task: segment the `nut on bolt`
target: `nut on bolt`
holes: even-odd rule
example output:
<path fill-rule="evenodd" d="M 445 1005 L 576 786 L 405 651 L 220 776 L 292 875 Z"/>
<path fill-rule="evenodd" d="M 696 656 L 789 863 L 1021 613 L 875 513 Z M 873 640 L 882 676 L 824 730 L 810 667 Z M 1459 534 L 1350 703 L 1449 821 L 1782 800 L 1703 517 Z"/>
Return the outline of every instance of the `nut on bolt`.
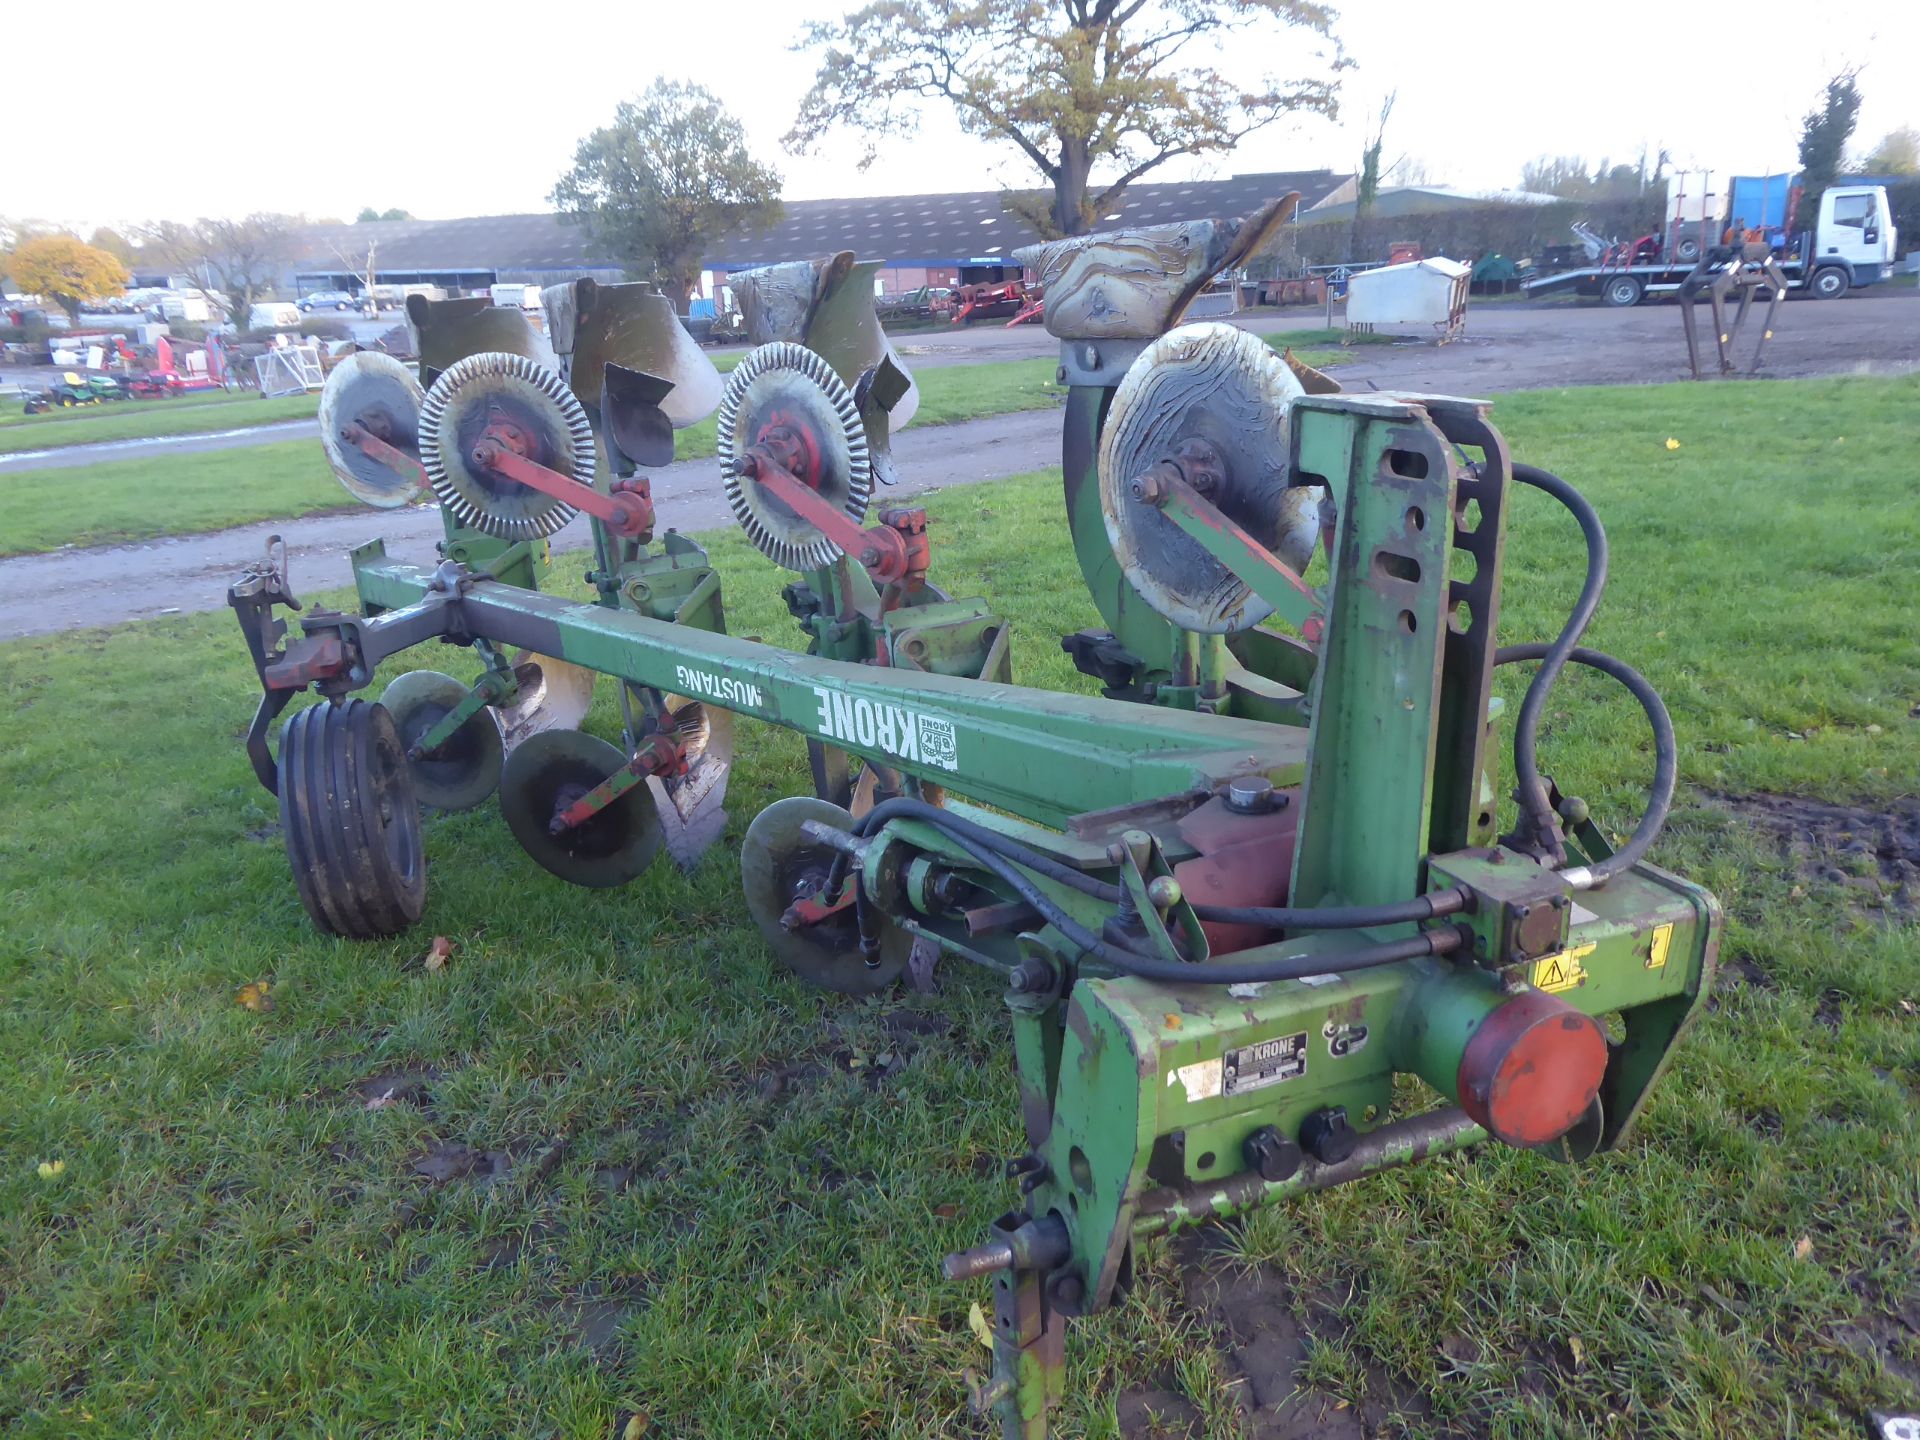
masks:
<path fill-rule="evenodd" d="M 1012 972 L 1009 978 L 1009 988 L 1016 994 L 1044 994 L 1053 988 L 1056 977 L 1053 967 L 1037 957 L 1029 956 L 1021 961 Z"/>
<path fill-rule="evenodd" d="M 1129 493 L 1134 500 L 1146 504 L 1156 506 L 1164 505 L 1170 496 L 1170 488 L 1164 475 L 1160 473 L 1160 467 L 1155 467 L 1134 478 L 1129 487 Z"/>

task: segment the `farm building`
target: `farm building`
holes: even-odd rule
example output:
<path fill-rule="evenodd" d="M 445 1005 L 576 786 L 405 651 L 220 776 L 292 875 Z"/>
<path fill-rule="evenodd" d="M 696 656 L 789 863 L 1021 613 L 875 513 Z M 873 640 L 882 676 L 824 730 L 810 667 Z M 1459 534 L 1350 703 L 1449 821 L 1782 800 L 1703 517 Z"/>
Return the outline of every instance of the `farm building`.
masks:
<path fill-rule="evenodd" d="M 883 293 L 1004 278 L 1017 270 L 1010 253 L 1039 237 L 1004 208 L 1000 191 L 789 201 L 780 223 L 763 233 L 723 241 L 705 267 L 720 279 L 729 271 L 848 249 L 888 261 L 877 277 Z M 433 284 L 460 291 L 479 291 L 496 282 L 549 284 L 584 275 L 613 282 L 627 277 L 618 260 L 595 252 L 586 232 L 551 214 L 522 214 L 447 220 L 380 221 L 310 227 L 303 252 L 288 278 L 294 292 L 359 288 L 371 246 L 376 284 Z M 1351 201 L 1356 186 L 1353 175 L 1322 171 L 1243 174 L 1215 180 L 1137 184 L 1129 188 L 1119 208 L 1098 220 L 1096 230 L 1245 214 L 1276 194 L 1300 190 L 1302 212 Z"/>

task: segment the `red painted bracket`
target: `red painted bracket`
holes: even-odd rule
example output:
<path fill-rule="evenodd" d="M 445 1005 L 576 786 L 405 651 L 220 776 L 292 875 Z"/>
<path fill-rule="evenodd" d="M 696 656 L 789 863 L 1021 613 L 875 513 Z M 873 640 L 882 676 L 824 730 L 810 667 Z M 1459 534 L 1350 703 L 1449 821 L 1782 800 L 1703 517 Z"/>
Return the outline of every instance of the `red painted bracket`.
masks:
<path fill-rule="evenodd" d="M 523 442 L 515 426 L 489 425 L 470 455 L 475 466 L 563 501 L 601 521 L 614 533 L 625 538 L 643 538 L 651 534 L 656 519 L 647 480 L 617 481 L 613 493 L 604 495 L 591 486 L 528 459 L 523 452 Z"/>

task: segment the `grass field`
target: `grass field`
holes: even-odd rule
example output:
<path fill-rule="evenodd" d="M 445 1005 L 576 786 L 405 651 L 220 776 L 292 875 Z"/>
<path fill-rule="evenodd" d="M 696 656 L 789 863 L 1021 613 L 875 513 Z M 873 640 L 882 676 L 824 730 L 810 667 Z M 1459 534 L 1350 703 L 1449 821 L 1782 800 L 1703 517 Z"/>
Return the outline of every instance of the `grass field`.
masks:
<path fill-rule="evenodd" d="M 47 412 L 38 416 L 14 416 L 20 422 L 0 429 L 0 455 L 122 440 L 207 433 L 311 417 L 317 413 L 318 394 L 265 398 L 254 392 L 211 392 L 205 396 L 180 397 L 168 400 L 110 402 L 93 406 Z"/>
<path fill-rule="evenodd" d="M 315 937 L 288 880 L 273 807 L 239 751 L 256 684 L 229 618 L 210 614 L 0 646 L 0 892 L 0 1431 L 17 1436 L 617 1436 L 637 1410 L 650 1437 L 976 1436 L 959 1373 L 985 1359 L 966 1322 L 986 1287 L 941 1284 L 938 1256 L 974 1241 L 1014 1197 L 993 1166 L 1020 1146 L 1003 1005 L 987 976 L 949 970 L 945 997 L 844 1001 L 776 974 L 737 905 L 734 847 L 747 819 L 805 775 L 798 739 L 744 722 L 727 838 L 689 878 L 663 863 L 624 892 L 572 891 L 522 857 L 492 809 L 428 820 L 431 887 L 426 923 L 397 942 L 352 946 Z M 1610 525 L 1614 579 L 1590 641 L 1637 664 L 1665 691 L 1681 738 L 1682 804 L 1655 858 L 1717 890 L 1730 915 L 1717 992 L 1625 1151 L 1578 1170 L 1495 1148 L 1376 1178 L 1148 1251 L 1131 1301 L 1071 1330 L 1062 1436 L 1281 1434 L 1269 1414 L 1241 1424 L 1235 1352 L 1259 1340 L 1204 1299 L 1202 1275 L 1301 1311 L 1305 1387 L 1326 1404 L 1328 1434 L 1438 1437 L 1857 1440 L 1867 1410 L 1920 1407 L 1920 938 L 1852 884 L 1790 864 L 1718 797 L 1780 792 L 1889 811 L 1911 805 L 1920 764 L 1920 512 L 1911 495 L 1920 378 L 1529 393 L 1496 408 L 1514 451 L 1580 484 Z M 1031 684 L 1081 688 L 1055 637 L 1096 619 L 1059 535 L 1057 478 L 1041 476 L 934 496 L 935 577 L 956 593 L 994 595 L 1014 625 L 1016 674 Z M 1600 682 L 1565 681 L 1541 740 L 1545 767 L 1623 829 L 1650 766 L 1638 716 Z M 1578 532 L 1543 496 L 1514 500 L 1501 628 L 1508 642 L 1551 635 L 1578 588 Z M 773 570 L 732 534 L 714 539 L 734 632 L 796 644 Z M 1122 1427 L 1147 1392 L 1191 1427 Z M 439 974 L 417 963 L 435 933 L 460 947 Z M 269 1014 L 236 1005 L 239 986 L 271 982 Z M 610 684 L 588 728 L 618 733 Z M 438 646 L 420 663 L 460 669 Z"/>
<path fill-rule="evenodd" d="M 257 402 L 260 398 L 257 392 L 212 390 L 164 400 L 130 400 L 122 402 L 104 402 L 98 406 L 53 410 L 32 416 L 25 415 L 19 406 L 13 404 L 0 413 L 0 431 L 20 425 L 32 429 L 93 419 L 102 414 L 118 413 L 131 410 L 140 413 L 155 412 L 168 408 L 198 408 L 208 405 L 227 405 Z M 45 383 L 50 384 L 63 372 L 50 367 L 44 373 Z M 28 381 L 26 388 L 37 389 L 45 386 Z"/>

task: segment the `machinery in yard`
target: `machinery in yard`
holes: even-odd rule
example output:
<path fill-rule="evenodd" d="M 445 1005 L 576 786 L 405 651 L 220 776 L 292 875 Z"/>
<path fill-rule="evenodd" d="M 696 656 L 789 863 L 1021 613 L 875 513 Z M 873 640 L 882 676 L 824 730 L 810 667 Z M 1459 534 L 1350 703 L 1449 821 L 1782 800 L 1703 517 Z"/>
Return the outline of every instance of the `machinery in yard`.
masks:
<path fill-rule="evenodd" d="M 1006 1440 L 1039 1440 L 1063 1388 L 1066 1322 L 1122 1301 L 1146 1240 L 1491 1139 L 1578 1160 L 1620 1145 L 1707 988 L 1722 918 L 1709 893 L 1645 861 L 1675 787 L 1674 735 L 1658 695 L 1628 665 L 1578 644 L 1602 596 L 1608 551 L 1598 516 L 1567 482 L 1513 461 L 1480 400 L 1339 392 L 1229 325 L 1178 326 L 1188 300 L 1292 213 L 1291 196 L 1240 222 L 1162 226 L 1061 242 L 1028 261 L 1047 276 L 1046 324 L 1062 345 L 1066 531 L 1106 627 L 1062 642 L 1102 696 L 1016 687 L 1003 619 L 932 584 L 934 542 L 922 509 L 874 504 L 911 381 L 865 320 L 872 294 L 837 257 L 746 282 L 744 310 L 767 338 L 718 390 L 719 480 L 750 541 L 794 577 L 783 592 L 809 643 L 806 654 L 727 634 L 718 578 L 697 543 L 657 524 L 645 469 L 670 460 L 675 417 L 701 414 L 717 377 L 645 286 L 569 287 L 548 296 L 557 368 L 498 342 L 511 323 L 465 316 L 472 353 L 421 345 L 426 391 L 401 367 L 363 355 L 330 378 L 322 431 L 343 482 L 376 505 L 436 493 L 446 529 L 436 564 L 405 564 L 372 540 L 352 557 L 362 612 L 307 611 L 290 632 L 284 559 L 270 555 L 229 594 L 265 689 L 245 743 L 261 782 L 276 793 L 297 890 L 321 930 L 366 939 L 401 932 L 424 913 L 426 870 L 418 806 L 472 807 L 496 791 L 507 826 L 540 866 L 580 886 L 616 886 L 645 871 L 662 848 L 687 865 L 719 834 L 733 716 L 796 730 L 810 742 L 814 793 L 775 801 L 740 838 L 743 904 L 776 959 L 804 980 L 852 995 L 934 983 L 942 960 L 970 961 L 1004 982 L 1025 1144 L 1007 1166 L 1019 1197 L 978 1247 L 946 1257 L 949 1278 L 993 1282 L 993 1362 L 971 1391 Z M 1647 808 L 1623 845 L 1540 769 L 1537 732 L 1566 665 L 1596 668 L 1627 687 L 1649 720 L 1657 764 Z M 1579 604 L 1553 642 L 1497 647 L 1508 506 L 1525 487 L 1568 508 L 1589 547 Z M 552 721 L 529 692 L 547 666 L 612 677 L 625 706 L 618 744 Z M 591 600 L 546 593 L 547 537 L 580 510 L 592 521 Z M 417 670 L 360 699 L 382 661 L 432 639 L 472 650 L 475 681 Z M 1495 668 L 1536 664 L 1502 764 Z M 322 698 L 287 719 L 274 755 L 273 722 L 307 688 Z M 1510 829 L 1496 823 L 1503 782 L 1516 802 Z"/>
<path fill-rule="evenodd" d="M 61 379 L 45 389 L 26 395 L 23 413 L 30 414 L 43 413 L 55 407 L 70 408 L 128 398 L 128 392 L 113 376 L 85 375 L 76 371 L 63 372 Z"/>

